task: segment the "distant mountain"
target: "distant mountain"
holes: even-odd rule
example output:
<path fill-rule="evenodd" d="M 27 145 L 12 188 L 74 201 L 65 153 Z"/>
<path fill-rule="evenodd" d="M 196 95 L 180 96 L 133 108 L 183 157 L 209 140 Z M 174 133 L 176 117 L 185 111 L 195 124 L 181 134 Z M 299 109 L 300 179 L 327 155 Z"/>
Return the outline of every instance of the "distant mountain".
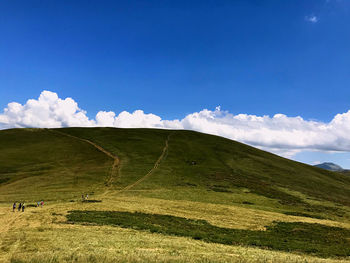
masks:
<path fill-rule="evenodd" d="M 336 172 L 343 171 L 345 170 L 340 166 L 336 164 L 329 162 L 326 162 L 319 164 L 313 166 L 320 168 L 332 171 L 338 171 Z"/>

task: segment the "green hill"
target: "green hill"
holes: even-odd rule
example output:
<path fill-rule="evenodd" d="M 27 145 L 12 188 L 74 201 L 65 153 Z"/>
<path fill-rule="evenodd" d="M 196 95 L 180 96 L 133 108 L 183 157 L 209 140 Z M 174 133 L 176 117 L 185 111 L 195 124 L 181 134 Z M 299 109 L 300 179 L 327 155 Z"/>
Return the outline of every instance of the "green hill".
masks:
<path fill-rule="evenodd" d="M 307 199 L 321 200 L 346 205 L 350 205 L 350 178 L 341 174 L 329 172 L 283 158 L 228 139 L 191 131 L 176 131 L 149 129 L 78 128 L 68 128 L 64 129 L 17 129 L 0 131 L 1 151 L 0 149 L 1 201 L 13 200 L 15 195 L 27 199 L 43 198 L 48 199 L 67 199 L 78 196 L 82 192 L 96 192 L 103 191 L 110 176 L 112 158 L 84 140 L 85 139 L 100 146 L 120 159 L 118 170 L 115 174 L 110 188 L 117 191 L 129 186 L 141 179 L 141 181 L 128 190 L 149 190 L 148 194 L 152 196 L 159 194 L 159 190 L 173 190 L 171 198 L 198 198 L 193 194 L 199 190 L 209 195 L 201 197 L 209 202 L 214 193 L 246 193 L 249 198 L 249 193 L 277 201 L 282 205 L 307 206 Z M 167 140 L 168 146 L 159 167 L 153 171 L 151 176 L 144 180 L 142 179 L 152 168 L 165 147 Z M 190 189 L 192 193 L 183 193 Z"/>
<path fill-rule="evenodd" d="M 341 233 L 348 235 L 349 230 L 343 231 L 332 226 L 346 227 L 350 216 L 350 176 L 329 171 L 289 160 L 228 139 L 191 131 L 177 130 L 97 128 L 65 128 L 61 129 L 13 129 L 0 131 L 0 203 L 7 205 L 14 201 L 24 201 L 31 203 L 42 199 L 57 206 L 47 216 L 51 221 L 68 219 L 59 217 L 68 213 L 67 218 L 74 222 L 104 225 L 115 225 L 128 228 L 159 232 L 165 234 L 201 239 L 206 242 L 266 247 L 274 250 L 293 251 L 325 257 L 348 255 L 348 236 L 340 237 Z M 109 214 L 91 212 L 79 214 L 81 194 L 90 194 L 83 210 L 114 210 Z M 306 245 L 312 242 L 312 228 L 331 238 L 313 245 L 310 251 Z M 293 233 L 294 229 L 304 229 L 295 240 L 291 235 L 288 245 L 282 245 L 283 231 Z M 155 227 L 150 223 L 130 225 L 130 219 L 136 216 L 143 220 L 158 220 L 162 221 Z M 169 227 L 167 220 L 179 222 L 190 230 L 185 233 Z M 282 223 L 272 226 L 275 221 L 291 222 L 302 221 L 304 225 Z M 208 235 L 209 231 L 222 232 L 219 236 Z M 140 214 L 118 214 L 118 211 L 136 212 Z M 183 218 L 207 221 L 184 221 Z M 260 229 L 271 229 L 262 235 Z M 198 224 L 202 226 L 203 231 L 196 230 Z M 163 213 L 175 217 L 162 217 Z M 73 214 L 69 215 L 69 209 L 74 209 Z M 342 246 L 334 240 L 342 240 Z M 301 242 L 305 235 L 309 238 Z M 318 223 L 314 226 L 305 223 Z"/>

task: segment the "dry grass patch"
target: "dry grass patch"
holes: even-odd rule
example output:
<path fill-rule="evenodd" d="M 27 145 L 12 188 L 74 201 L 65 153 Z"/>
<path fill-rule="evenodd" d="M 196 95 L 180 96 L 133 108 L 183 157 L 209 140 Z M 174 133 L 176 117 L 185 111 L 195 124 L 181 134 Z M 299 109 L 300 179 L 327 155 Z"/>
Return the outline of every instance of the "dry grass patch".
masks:
<path fill-rule="evenodd" d="M 207 243 L 183 237 L 164 236 L 159 234 L 105 226 L 100 227 L 71 225 L 65 224 L 67 211 L 76 209 L 91 210 L 108 210 L 165 214 L 195 219 L 203 219 L 216 226 L 232 228 L 258 230 L 276 220 L 291 222 L 298 221 L 302 222 L 319 223 L 331 226 L 350 227 L 346 224 L 334 221 L 289 216 L 271 212 L 240 207 L 187 201 L 171 201 L 153 198 L 134 197 L 127 195 L 121 195 L 109 199 L 105 199 L 100 203 L 83 203 L 79 202 L 55 203 L 46 205 L 42 208 L 29 208 L 23 213 L 19 212 L 11 213 L 11 204 L 3 204 L 0 208 L 0 262 L 113 262 L 117 261 L 128 262 L 282 262 L 325 262 L 327 261 L 318 258 L 281 252 L 277 252 L 260 249 Z M 327 260 L 328 262 L 343 262 L 335 260 Z"/>

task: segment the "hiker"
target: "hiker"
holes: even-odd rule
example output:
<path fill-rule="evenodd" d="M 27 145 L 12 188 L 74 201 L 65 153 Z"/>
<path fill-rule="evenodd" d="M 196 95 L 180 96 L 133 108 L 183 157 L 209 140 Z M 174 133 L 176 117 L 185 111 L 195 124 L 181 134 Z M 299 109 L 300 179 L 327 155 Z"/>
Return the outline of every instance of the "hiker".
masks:
<path fill-rule="evenodd" d="M 14 202 L 13 205 L 13 212 L 15 212 L 16 206 L 16 202 Z"/>
<path fill-rule="evenodd" d="M 44 201 L 40 201 L 42 202 L 40 203 L 41 205 L 41 209 L 43 207 L 44 203 Z"/>
<path fill-rule="evenodd" d="M 23 203 L 19 203 L 18 210 L 19 212 L 21 210 L 22 204 Z"/>
<path fill-rule="evenodd" d="M 82 194 L 82 201 L 86 200 L 85 199 L 84 194 Z"/>
<path fill-rule="evenodd" d="M 86 199 L 88 199 L 89 195 L 87 193 L 86 195 Z"/>
<path fill-rule="evenodd" d="M 24 212 L 25 207 L 25 203 L 23 203 L 22 206 L 22 212 Z"/>
<path fill-rule="evenodd" d="M 40 206 L 40 202 L 38 200 L 37 205 L 38 208 Z"/>

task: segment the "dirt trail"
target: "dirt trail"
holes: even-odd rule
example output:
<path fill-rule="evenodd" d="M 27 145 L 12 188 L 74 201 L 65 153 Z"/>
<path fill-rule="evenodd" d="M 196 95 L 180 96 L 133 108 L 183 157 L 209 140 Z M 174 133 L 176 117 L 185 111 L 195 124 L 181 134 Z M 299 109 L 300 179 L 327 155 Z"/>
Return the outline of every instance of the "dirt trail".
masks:
<path fill-rule="evenodd" d="M 113 159 L 113 163 L 111 169 L 111 171 L 108 178 L 105 183 L 107 187 L 110 187 L 115 179 L 118 177 L 119 167 L 120 161 L 118 157 L 105 149 L 99 145 L 89 140 L 85 139 L 72 135 L 62 132 L 55 130 L 53 130 L 49 129 L 49 131 L 54 133 L 62 135 L 78 140 L 85 142 L 91 145 L 108 156 Z"/>
<path fill-rule="evenodd" d="M 108 179 L 106 182 L 106 186 L 108 187 L 101 195 L 100 193 L 100 198 L 102 198 L 109 194 L 110 192 L 110 187 L 115 179 L 116 178 L 118 177 L 119 167 L 119 158 L 118 158 L 116 159 L 115 159 L 112 165 L 112 166 L 109 178 Z"/>
<path fill-rule="evenodd" d="M 139 184 L 143 181 L 150 177 L 153 172 L 157 169 L 161 162 L 166 156 L 168 152 L 168 144 L 170 137 L 173 134 L 171 133 L 170 133 L 167 138 L 163 149 L 161 154 L 151 170 L 144 176 L 135 182 L 127 186 L 118 192 L 122 192 L 127 191 Z"/>
<path fill-rule="evenodd" d="M 55 130 L 49 130 L 49 131 L 62 135 L 76 139 L 90 144 L 113 159 L 114 161 L 112 165 L 112 166 L 109 178 L 107 179 L 106 184 L 108 187 L 105 192 L 103 192 L 99 197 L 103 197 L 107 195 L 110 191 L 109 187 L 110 187 L 115 179 L 118 175 L 120 162 L 119 158 L 106 150 L 99 145 L 89 140 L 85 139 Z M 165 146 L 164 147 L 161 154 L 150 171 L 145 175 L 141 178 L 135 182 L 127 186 L 119 191 L 117 192 L 120 193 L 129 190 L 142 182 L 152 175 L 153 171 L 157 169 L 161 162 L 166 156 L 168 152 L 168 143 L 172 133 L 170 133 L 167 138 L 165 142 Z"/>
<path fill-rule="evenodd" d="M 78 140 L 83 141 L 92 145 L 99 150 L 107 155 L 113 159 L 118 159 L 118 157 L 109 152 L 103 148 L 99 145 L 89 140 L 85 139 L 69 134 L 62 132 L 56 130 L 48 129 L 48 131 L 62 135 L 73 138 Z"/>
<path fill-rule="evenodd" d="M 12 212 L 12 208 L 9 207 L 8 210 L 6 207 L 6 209 L 4 208 L 0 210 L 1 212 L 6 211 L 2 214 L 0 214 L 0 234 L 3 233 L 4 233 L 11 229 L 14 225 L 14 223 L 19 216 L 21 212 L 17 212 L 17 207 L 16 210 L 15 208 L 16 212 Z"/>

